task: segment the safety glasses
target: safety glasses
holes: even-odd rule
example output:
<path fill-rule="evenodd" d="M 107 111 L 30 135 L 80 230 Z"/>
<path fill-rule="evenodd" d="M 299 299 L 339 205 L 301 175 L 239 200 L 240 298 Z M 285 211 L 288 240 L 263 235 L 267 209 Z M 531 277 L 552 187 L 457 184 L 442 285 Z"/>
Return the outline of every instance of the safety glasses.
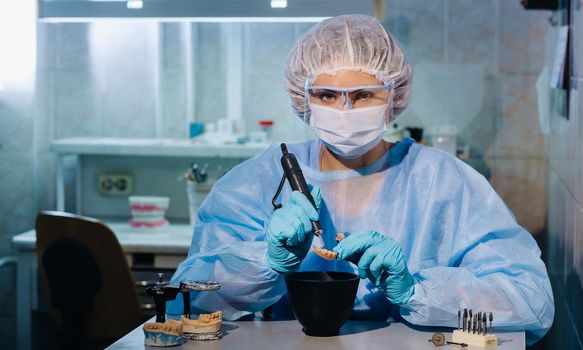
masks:
<path fill-rule="evenodd" d="M 393 84 L 389 81 L 383 85 L 368 85 L 343 88 L 328 86 L 316 86 L 310 85 L 307 79 L 305 89 L 306 97 L 308 104 L 315 104 L 340 109 L 344 109 L 346 105 L 350 109 L 354 109 L 382 105 L 389 105 L 392 97 Z"/>

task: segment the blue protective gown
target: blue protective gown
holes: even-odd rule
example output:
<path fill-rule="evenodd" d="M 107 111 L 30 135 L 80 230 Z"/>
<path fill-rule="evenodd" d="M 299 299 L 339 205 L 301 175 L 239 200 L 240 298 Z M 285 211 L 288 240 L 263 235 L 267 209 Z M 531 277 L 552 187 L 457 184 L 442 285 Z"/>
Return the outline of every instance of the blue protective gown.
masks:
<path fill-rule="evenodd" d="M 321 141 L 311 141 L 287 146 L 298 158 L 308 185 L 320 185 L 323 202 L 320 217 L 324 232 L 325 246 L 330 249 L 335 245 L 335 233 L 371 229 L 390 236 L 401 244 L 410 271 L 415 281 L 415 293 L 406 305 L 394 306 L 367 280 L 361 280 L 352 318 L 375 320 L 390 320 L 400 317 L 416 325 L 457 327 L 457 311 L 466 308 L 494 313 L 494 327 L 512 332 L 526 330 L 528 343 L 539 340 L 551 326 L 554 315 L 553 295 L 545 266 L 540 257 L 540 250 L 531 235 L 517 223 L 511 212 L 485 179 L 471 167 L 442 151 L 416 144 L 412 139 L 404 139 L 371 166 L 355 170 L 319 172 Z M 222 309 L 225 319 L 236 319 L 273 305 L 274 318 L 283 318 L 290 315 L 283 276 L 271 270 L 265 263 L 266 248 L 265 233 L 273 213 L 271 201 L 282 176 L 280 147 L 272 146 L 267 150 L 234 168 L 217 182 L 200 208 L 188 258 L 180 264 L 170 283 L 176 284 L 182 280 L 217 280 L 223 287 L 217 292 L 191 293 L 191 306 L 196 313 Z M 344 261 L 327 261 L 310 252 L 300 266 L 300 270 L 356 271 L 356 266 Z M 180 296 L 168 305 L 169 314 L 182 314 L 182 300 Z M 278 200 L 286 202 L 291 189 L 286 185 Z"/>

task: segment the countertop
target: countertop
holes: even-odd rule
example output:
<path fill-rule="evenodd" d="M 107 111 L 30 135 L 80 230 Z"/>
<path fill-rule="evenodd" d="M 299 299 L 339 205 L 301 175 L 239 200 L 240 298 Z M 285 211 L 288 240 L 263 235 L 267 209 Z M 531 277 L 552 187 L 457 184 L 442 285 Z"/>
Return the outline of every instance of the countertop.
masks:
<path fill-rule="evenodd" d="M 365 321 L 349 321 L 341 328 L 339 336 L 327 337 L 316 337 L 306 336 L 301 330 L 301 326 L 296 320 L 291 321 L 253 321 L 223 322 L 222 330 L 226 333 L 222 339 L 213 341 L 188 341 L 182 345 L 170 348 L 178 350 L 189 349 L 231 349 L 244 350 L 273 349 L 283 350 L 287 349 L 350 350 L 394 349 L 399 350 L 409 350 L 438 349 L 428 341 L 434 332 L 425 328 L 415 329 L 403 323 L 369 322 Z M 106 349 L 112 350 L 137 349 L 162 349 L 144 345 L 144 336 L 141 325 Z M 525 338 L 523 332 L 497 334 L 499 344 L 497 350 L 525 350 Z M 444 332 L 447 340 L 451 340 L 451 330 Z M 442 349 L 458 349 L 450 345 Z M 471 346 L 464 349 L 473 350 L 480 349 Z"/>

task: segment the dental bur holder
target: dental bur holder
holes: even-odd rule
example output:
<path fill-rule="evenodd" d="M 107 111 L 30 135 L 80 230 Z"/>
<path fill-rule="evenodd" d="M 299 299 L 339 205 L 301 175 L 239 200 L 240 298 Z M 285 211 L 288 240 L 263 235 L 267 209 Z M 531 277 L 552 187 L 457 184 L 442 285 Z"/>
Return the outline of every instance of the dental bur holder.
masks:
<path fill-rule="evenodd" d="M 497 349 L 497 336 L 492 331 L 493 312 L 488 313 L 484 312 L 472 313 L 472 310 L 464 309 L 463 314 L 463 328 L 459 325 L 462 313 L 458 311 L 458 329 L 454 330 L 452 336 L 453 342 L 462 343 L 475 347 L 478 347 L 486 349 Z M 490 321 L 490 328 L 488 333 L 487 321 Z"/>

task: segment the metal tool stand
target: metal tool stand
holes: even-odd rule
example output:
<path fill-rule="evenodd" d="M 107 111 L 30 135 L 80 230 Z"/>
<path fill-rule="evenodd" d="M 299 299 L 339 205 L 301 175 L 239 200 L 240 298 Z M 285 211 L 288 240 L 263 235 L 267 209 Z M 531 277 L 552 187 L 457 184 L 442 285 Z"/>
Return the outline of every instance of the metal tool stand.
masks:
<path fill-rule="evenodd" d="M 166 320 L 166 301 L 173 300 L 175 299 L 179 289 L 176 287 L 169 286 L 168 283 L 163 281 L 163 274 L 161 273 L 157 275 L 159 276 L 159 281 L 155 285 L 150 287 L 146 287 L 146 291 L 147 295 L 153 298 L 155 303 L 156 309 L 156 322 L 164 323 Z"/>

